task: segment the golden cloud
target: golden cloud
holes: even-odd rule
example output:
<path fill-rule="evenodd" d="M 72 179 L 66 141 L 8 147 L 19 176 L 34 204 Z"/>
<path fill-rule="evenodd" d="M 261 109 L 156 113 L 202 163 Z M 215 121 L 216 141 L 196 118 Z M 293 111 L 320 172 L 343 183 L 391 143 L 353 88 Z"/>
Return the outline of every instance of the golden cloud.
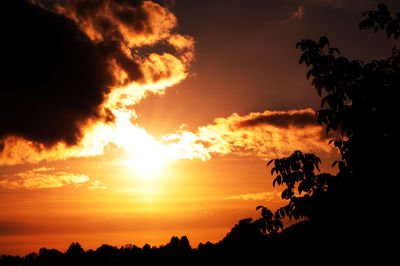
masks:
<path fill-rule="evenodd" d="M 63 171 L 58 171 L 54 168 L 41 167 L 13 174 L 4 175 L 0 176 L 0 187 L 8 189 L 31 189 L 52 188 L 56 188 L 61 187 L 67 185 L 73 185 L 78 186 L 89 182 L 88 189 L 103 188 L 107 188 L 101 184 L 99 180 L 91 181 L 87 175 L 81 174 L 70 173 Z"/>
<path fill-rule="evenodd" d="M 328 145 L 327 137 L 325 136 L 323 127 L 316 123 L 315 111 L 309 108 L 308 109 L 285 111 L 267 111 L 260 113 L 251 113 L 247 115 L 241 116 L 235 113 L 226 118 L 218 118 L 210 125 L 199 127 L 197 132 L 190 132 L 182 130 L 164 137 L 164 140 L 169 142 L 174 141 L 170 145 L 176 147 L 181 153 L 176 155 L 181 158 L 186 158 L 190 159 L 194 157 L 206 160 L 212 157 L 212 155 L 225 155 L 229 154 L 246 155 L 255 155 L 267 160 L 289 155 L 295 150 L 301 150 L 305 152 L 322 153 L 329 153 L 333 151 L 332 146 Z"/>
<path fill-rule="evenodd" d="M 123 148 L 128 151 L 132 152 L 133 156 L 139 158 L 145 153 L 156 154 L 165 160 L 194 159 L 207 160 L 215 156 L 221 156 L 232 154 L 243 156 L 257 156 L 263 159 L 267 160 L 289 155 L 295 150 L 320 154 L 336 153 L 335 149 L 329 144 L 324 128 L 315 122 L 315 111 L 308 109 L 285 111 L 268 111 L 256 113 L 252 113 L 242 116 L 235 113 L 226 118 L 216 118 L 210 125 L 202 126 L 194 131 L 189 131 L 182 128 L 173 133 L 163 136 L 161 141 L 157 141 L 142 128 L 132 124 L 130 120 L 132 116 L 129 112 L 119 112 L 113 125 L 97 124 L 92 128 L 87 128 L 85 135 L 79 145 L 67 148 L 62 143 L 50 149 L 45 148 L 24 140 L 7 139 L 16 142 L 11 145 L 4 145 L 3 151 L 0 155 L 1 162 L 11 164 L 30 162 L 37 162 L 41 160 L 55 160 L 83 156 L 91 156 L 103 153 L 106 146 L 111 143 Z"/>
<path fill-rule="evenodd" d="M 267 192 L 251 193 L 235 195 L 223 198 L 226 200 L 267 200 L 265 201 L 279 200 L 280 202 L 280 194 L 282 193 L 275 191 L 269 191 L 271 192 Z"/>

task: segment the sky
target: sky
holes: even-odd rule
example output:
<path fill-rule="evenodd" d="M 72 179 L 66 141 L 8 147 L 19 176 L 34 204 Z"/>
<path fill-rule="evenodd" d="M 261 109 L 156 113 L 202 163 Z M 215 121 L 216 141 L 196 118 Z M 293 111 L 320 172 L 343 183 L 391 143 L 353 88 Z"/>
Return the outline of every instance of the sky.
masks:
<path fill-rule="evenodd" d="M 389 56 L 395 42 L 387 41 L 383 33 L 361 32 L 358 27 L 363 11 L 373 9 L 378 2 L 373 0 L 325 1 L 222 0 L 98 1 L 5 0 L 1 2 L 4 41 L 0 45 L 3 52 L 0 118 L 0 254 L 26 254 L 44 247 L 66 250 L 71 242 L 78 242 L 86 249 L 95 249 L 104 243 L 116 246 L 131 244 L 165 245 L 172 236 L 187 235 L 194 248 L 201 242 L 221 240 L 240 219 L 260 216 L 255 209 L 259 204 L 275 209 L 285 204 L 280 197 L 280 188 L 272 186 L 273 178 L 267 165 L 268 160 L 290 155 L 295 150 L 314 153 L 323 160 L 321 171 L 336 172 L 330 166 L 339 154 L 328 142 L 330 138 L 316 121 L 315 113 L 320 107 L 320 98 L 305 76 L 307 68 L 299 63 L 300 51 L 295 48 L 298 41 L 328 36 L 331 46 L 339 48 L 343 56 L 365 62 Z M 400 11 L 400 2 L 385 1 L 392 13 Z"/>

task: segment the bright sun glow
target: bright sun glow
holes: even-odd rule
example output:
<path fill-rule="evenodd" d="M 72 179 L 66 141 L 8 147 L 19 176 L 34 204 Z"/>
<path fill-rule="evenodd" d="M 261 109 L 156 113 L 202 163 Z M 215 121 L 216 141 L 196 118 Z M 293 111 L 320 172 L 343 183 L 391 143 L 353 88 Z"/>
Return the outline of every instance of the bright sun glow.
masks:
<path fill-rule="evenodd" d="M 142 179 L 151 179 L 155 177 L 160 175 L 164 169 L 164 166 L 167 164 L 168 160 L 162 150 L 160 146 L 153 142 L 154 143 L 143 143 L 143 147 L 137 147 L 140 152 L 132 154 L 132 158 L 130 162 L 131 162 L 133 169 L 138 177 Z"/>
<path fill-rule="evenodd" d="M 137 177 L 144 179 L 151 179 L 162 173 L 163 167 L 169 160 L 167 154 L 166 147 L 157 142 L 157 141 L 142 128 L 140 128 L 132 124 L 129 119 L 129 113 L 119 112 L 117 115 L 116 126 L 113 134 L 114 138 L 113 142 L 120 146 L 125 148 L 131 155 L 131 159 L 127 162 L 133 169 Z"/>

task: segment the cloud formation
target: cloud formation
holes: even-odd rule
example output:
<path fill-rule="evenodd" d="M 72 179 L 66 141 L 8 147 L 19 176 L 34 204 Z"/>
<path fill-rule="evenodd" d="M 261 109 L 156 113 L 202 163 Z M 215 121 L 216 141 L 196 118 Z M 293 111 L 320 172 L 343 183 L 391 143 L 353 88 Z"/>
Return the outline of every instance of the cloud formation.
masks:
<path fill-rule="evenodd" d="M 117 138 L 109 132 L 118 132 L 117 125 L 134 119 L 136 115 L 133 106 L 149 93 L 164 93 L 167 88 L 185 79 L 189 65 L 194 56 L 194 41 L 192 37 L 178 34 L 172 31 L 177 25 L 176 17 L 167 9 L 151 1 L 122 1 L 78 0 L 74 1 L 6 0 L 0 3 L 2 15 L 0 21 L 4 26 L 0 48 L 4 53 L 1 61 L 2 71 L 2 101 L 0 105 L 0 115 L 2 123 L 0 130 L 0 164 L 12 164 L 101 154 L 106 145 Z M 147 53 L 141 52 L 141 48 L 159 44 L 169 48 L 165 51 Z M 134 125 L 130 125 L 130 132 L 139 131 Z"/>
<path fill-rule="evenodd" d="M 262 200 L 269 201 L 276 200 L 280 200 L 280 194 L 282 193 L 275 191 L 271 191 L 269 192 L 251 193 L 235 195 L 223 198 L 226 200 Z"/>
<path fill-rule="evenodd" d="M 81 135 L 79 124 L 84 123 L 89 119 L 99 119 L 112 120 L 112 116 L 108 117 L 106 113 L 101 111 L 101 105 L 115 80 L 109 70 L 109 53 L 100 51 L 89 39 L 71 20 L 46 11 L 25 1 L 6 0 L 1 2 L 1 11 L 0 22 L 3 26 L 0 48 L 2 52 L 2 94 L 0 108 L 0 113 L 2 124 L 0 131 L 0 138 L 15 136 L 50 145 L 58 141 L 63 141 L 69 145 L 75 144 Z M 138 69 L 137 64 L 133 64 L 131 68 Z M 111 52 L 111 46 L 105 49 Z"/>
<path fill-rule="evenodd" d="M 156 140 L 143 129 L 132 124 L 129 119 L 129 113 L 122 112 L 117 114 L 115 123 L 111 126 L 99 124 L 87 132 L 79 145 L 67 149 L 61 143 L 51 149 L 47 149 L 36 144 L 18 139 L 7 139 L 11 143 L 6 143 L 0 156 L 0 160 L 5 164 L 17 164 L 27 162 L 38 162 L 42 160 L 55 160 L 73 157 L 97 155 L 103 153 L 104 149 L 110 142 L 132 153 L 132 158 L 140 158 L 147 154 L 155 154 L 164 160 L 194 159 L 207 160 L 215 156 L 224 156 L 230 154 L 241 156 L 257 156 L 263 159 L 267 160 L 289 155 L 295 150 L 325 155 L 337 152 L 328 142 L 329 136 L 326 136 L 324 128 L 317 123 L 315 111 L 308 109 L 285 111 L 269 111 L 252 113 L 241 116 L 235 113 L 225 118 L 216 118 L 211 124 L 199 127 L 194 131 L 187 130 L 183 127 L 173 133 L 163 136 L 160 141 Z"/>
<path fill-rule="evenodd" d="M 258 126 L 267 125 L 275 126 L 281 128 L 288 128 L 291 126 L 297 128 L 304 128 L 308 126 L 319 126 L 316 119 L 315 113 L 309 109 L 302 110 L 297 110 L 285 112 L 286 111 L 266 111 L 262 114 L 258 113 L 252 113 L 249 115 L 249 119 L 241 121 L 236 125 L 241 128 L 246 128 Z"/>
<path fill-rule="evenodd" d="M 214 155 L 221 155 L 234 154 L 242 156 L 250 155 L 254 155 L 267 160 L 289 155 L 295 150 L 301 150 L 305 152 L 322 153 L 329 153 L 333 151 L 332 146 L 328 145 L 328 140 L 323 127 L 316 123 L 316 117 L 315 112 L 311 109 L 301 109 L 303 110 L 281 111 L 267 111 L 260 113 L 252 113 L 242 116 L 235 113 L 226 118 L 218 118 L 210 125 L 199 127 L 196 132 L 191 132 L 182 130 L 164 137 L 164 140 L 170 142 L 169 146 L 174 147 L 180 151 L 179 158 L 199 158 L 206 161 Z"/>
<path fill-rule="evenodd" d="M 88 189 L 107 188 L 101 184 L 99 180 L 91 181 L 87 175 L 70 173 L 63 171 L 58 171 L 54 168 L 41 167 L 13 174 L 1 175 L 0 178 L 0 187 L 8 189 L 33 189 L 50 188 L 54 188 L 61 187 L 67 185 L 76 185 L 78 186 L 87 183 L 89 183 Z"/>
<path fill-rule="evenodd" d="M 2 58 L 3 94 L 0 109 L 2 124 L 0 131 L 0 138 L 15 136 L 50 146 L 60 141 L 70 145 L 76 144 L 83 135 L 82 125 L 94 120 L 113 121 L 114 117 L 111 107 L 104 105 L 109 93 L 115 89 L 130 85 L 130 93 L 143 98 L 144 91 L 135 87 L 168 81 L 168 85 L 178 82 L 186 77 L 186 67 L 193 49 L 193 39 L 176 34 L 172 35 L 171 31 L 176 25 L 176 17 L 166 9 L 150 1 L 58 1 L 52 6 L 45 6 L 39 1 L 33 1 L 38 5 L 32 5 L 26 1 L 14 0 L 1 1 L 2 9 L 1 24 L 7 26 L 2 33 L 3 37 L 1 48 L 4 52 Z M 163 40 L 177 48 L 179 56 L 166 53 L 143 56 L 134 53 L 132 49 L 145 45 L 152 45 Z M 165 84 L 157 89 L 165 89 Z"/>
<path fill-rule="evenodd" d="M 158 154 L 166 160 L 196 159 L 206 160 L 215 155 L 220 156 L 230 154 L 259 156 L 265 160 L 287 155 L 298 148 L 306 152 L 330 152 L 322 127 L 316 123 L 314 111 L 310 109 L 286 111 L 268 111 L 243 115 L 233 114 L 226 118 L 217 118 L 210 124 L 191 131 L 182 128 L 172 134 L 164 136 L 161 142 L 157 141 L 142 128 L 134 123 L 136 116 L 135 105 L 150 93 L 164 94 L 167 88 L 186 78 L 188 67 L 194 56 L 194 41 L 192 37 L 178 34 L 173 31 L 177 24 L 176 17 L 167 9 L 151 1 L 105 1 L 95 0 L 57 1 L 53 2 L 32 0 L 33 4 L 20 0 L 7 0 L 2 2 L 4 15 L 0 18 L 3 25 L 9 25 L 3 33 L 5 41 L 0 44 L 3 51 L 8 51 L 1 62 L 5 65 L 3 93 L 0 115 L 3 122 L 0 132 L 0 164 L 36 163 L 45 160 L 54 160 L 103 154 L 104 148 L 111 143 L 132 153 L 132 158 L 141 158 L 145 151 Z M 168 46 L 169 50 L 162 52 L 143 52 L 153 45 Z M 298 10 L 292 14 L 292 18 L 300 18 L 304 13 L 301 5 Z"/>

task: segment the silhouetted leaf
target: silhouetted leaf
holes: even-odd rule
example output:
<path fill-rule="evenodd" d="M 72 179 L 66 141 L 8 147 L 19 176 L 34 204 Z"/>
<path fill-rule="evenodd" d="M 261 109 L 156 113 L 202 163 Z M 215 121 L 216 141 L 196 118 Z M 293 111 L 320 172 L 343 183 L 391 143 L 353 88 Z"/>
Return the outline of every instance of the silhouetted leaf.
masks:
<path fill-rule="evenodd" d="M 323 36 L 321 38 L 320 36 L 319 42 L 319 46 L 320 48 L 324 48 L 325 46 L 329 46 L 329 41 L 327 37 Z"/>
<path fill-rule="evenodd" d="M 283 219 L 285 216 L 285 209 L 283 208 L 281 208 L 279 209 L 280 215 Z"/>

